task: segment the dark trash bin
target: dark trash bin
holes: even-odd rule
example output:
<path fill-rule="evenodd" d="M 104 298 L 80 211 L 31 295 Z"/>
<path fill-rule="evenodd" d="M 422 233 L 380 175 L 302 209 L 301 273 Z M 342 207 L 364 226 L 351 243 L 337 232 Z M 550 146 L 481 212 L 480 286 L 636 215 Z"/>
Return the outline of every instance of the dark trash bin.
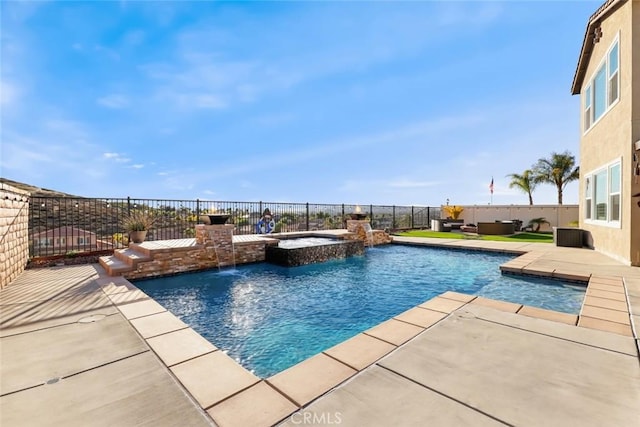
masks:
<path fill-rule="evenodd" d="M 553 227 L 553 239 L 556 246 L 567 247 L 583 247 L 583 230 L 581 229 L 570 227 Z"/>

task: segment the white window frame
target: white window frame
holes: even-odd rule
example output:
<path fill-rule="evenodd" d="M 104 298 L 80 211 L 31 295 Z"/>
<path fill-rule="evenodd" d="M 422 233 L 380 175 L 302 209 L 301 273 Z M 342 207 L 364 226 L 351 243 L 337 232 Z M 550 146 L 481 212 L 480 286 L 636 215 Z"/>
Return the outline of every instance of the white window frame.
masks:
<path fill-rule="evenodd" d="M 588 224 L 601 225 L 616 228 L 621 228 L 622 214 L 622 197 L 623 193 L 622 188 L 622 157 L 617 159 L 585 174 L 585 180 L 589 180 L 590 184 L 590 194 L 583 194 L 585 204 L 584 221 Z M 607 204 L 605 212 L 606 216 L 606 220 L 601 220 L 597 219 L 595 190 L 596 192 L 596 184 L 593 177 L 603 172 L 606 172 L 605 176 L 606 188 L 605 200 Z M 616 166 L 619 166 L 619 189 L 613 193 L 611 190 L 611 169 Z M 612 220 L 612 205 L 611 200 L 614 195 L 620 196 L 619 203 L 618 220 Z M 591 219 L 586 217 L 586 213 L 588 212 L 587 203 L 590 204 Z"/>
<path fill-rule="evenodd" d="M 620 96 L 620 55 L 619 32 L 608 48 L 603 58 L 597 66 L 587 82 L 582 94 L 583 102 L 582 101 L 583 108 L 582 112 L 583 120 L 583 133 L 585 134 L 591 129 L 619 102 Z M 595 115 L 595 77 L 602 68 L 605 67 L 605 110 L 596 120 Z M 618 46 L 617 53 L 617 69 L 612 73 L 610 67 L 609 55 L 616 45 Z M 614 78 L 617 86 L 617 95 L 615 99 L 610 99 L 610 92 Z M 591 96 L 587 100 L 587 94 Z"/>
<path fill-rule="evenodd" d="M 585 205 L 585 221 L 590 221 L 593 217 L 593 175 L 590 174 L 585 177 L 585 186 L 586 186 L 584 195 Z"/>
<path fill-rule="evenodd" d="M 622 195 L 621 186 L 622 188 L 622 175 L 621 162 L 617 162 L 612 164 L 608 168 L 608 174 L 607 178 L 608 182 L 608 218 L 609 222 L 620 222 Z M 618 188 L 615 192 L 612 188 L 612 180 L 611 169 L 617 166 L 619 170 L 618 183 Z M 612 198 L 617 195 L 618 197 L 618 219 L 616 220 L 611 219 L 613 216 L 613 207 Z"/>
<path fill-rule="evenodd" d="M 611 45 L 607 52 L 607 107 L 611 106 L 619 100 L 620 94 L 620 50 L 618 41 L 618 37 L 616 37 L 616 41 Z M 612 51 L 617 45 L 617 66 L 616 70 L 612 74 L 611 67 L 610 56 Z M 611 100 L 611 89 L 613 80 L 616 82 L 616 98 Z"/>

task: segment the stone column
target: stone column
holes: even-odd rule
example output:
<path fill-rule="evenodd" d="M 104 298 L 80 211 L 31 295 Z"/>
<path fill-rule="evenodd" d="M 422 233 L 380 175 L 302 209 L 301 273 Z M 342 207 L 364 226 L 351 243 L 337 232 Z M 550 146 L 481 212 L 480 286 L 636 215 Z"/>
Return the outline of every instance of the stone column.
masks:
<path fill-rule="evenodd" d="M 362 240 L 366 245 L 370 239 L 369 234 L 371 234 L 372 230 L 369 219 L 357 220 L 347 219 L 347 231 L 351 232 L 356 234 L 358 240 Z"/>
<path fill-rule="evenodd" d="M 209 225 L 199 224 L 196 227 L 196 243 L 203 246 L 203 249 L 209 258 L 215 258 L 214 265 L 220 267 L 235 265 L 233 242 L 233 236 L 234 224 L 229 224 Z"/>

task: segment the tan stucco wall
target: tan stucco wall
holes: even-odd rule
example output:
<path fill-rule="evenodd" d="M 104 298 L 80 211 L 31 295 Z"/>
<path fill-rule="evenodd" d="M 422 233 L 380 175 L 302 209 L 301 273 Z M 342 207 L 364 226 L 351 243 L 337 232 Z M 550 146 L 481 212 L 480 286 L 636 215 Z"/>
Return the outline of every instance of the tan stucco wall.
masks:
<path fill-rule="evenodd" d="M 632 1 L 633 30 L 632 28 L 632 69 L 633 73 L 632 92 L 633 103 L 632 108 L 632 141 L 640 141 L 640 1 Z M 633 265 L 640 266 L 640 206 L 638 205 L 640 198 L 631 199 L 630 213 L 631 219 L 631 260 Z M 631 185 L 631 194 L 636 194 L 640 193 L 640 177 L 634 177 L 632 170 Z M 640 161 L 640 151 L 636 151 L 637 160 Z"/>
<path fill-rule="evenodd" d="M 632 170 L 632 128 L 631 124 L 632 110 L 632 88 L 637 92 L 639 74 L 636 70 L 636 83 L 632 82 L 632 69 L 640 70 L 632 66 L 632 52 L 640 47 L 632 37 L 632 11 L 637 25 L 640 25 L 637 12 L 640 7 L 640 2 L 630 1 L 624 4 L 601 23 L 602 38 L 594 47 L 581 91 L 588 85 L 615 38 L 619 35 L 620 71 L 620 92 L 619 101 L 594 125 L 582 136 L 580 154 L 581 179 L 580 184 L 580 226 L 590 232 L 596 249 L 626 263 L 640 263 L 640 258 L 632 257 L 632 220 L 637 223 L 637 214 L 631 212 Z M 619 159 L 622 159 L 621 167 L 622 175 L 621 221 L 619 227 L 606 226 L 601 224 L 591 223 L 584 220 L 585 175 Z M 582 134 L 584 127 L 583 98 L 581 94 L 580 113 L 580 128 Z"/>
<path fill-rule="evenodd" d="M 464 205 L 464 209 L 459 218 L 468 223 L 489 222 L 519 219 L 525 226 L 531 219 L 538 218 L 545 218 L 550 224 L 541 226 L 540 231 L 551 231 L 552 227 L 559 226 L 564 227 L 568 226 L 579 218 L 577 205 L 564 205 L 560 206 L 556 205 L 492 205 L 488 206 Z M 447 214 L 442 207 L 441 217 L 446 218 Z"/>

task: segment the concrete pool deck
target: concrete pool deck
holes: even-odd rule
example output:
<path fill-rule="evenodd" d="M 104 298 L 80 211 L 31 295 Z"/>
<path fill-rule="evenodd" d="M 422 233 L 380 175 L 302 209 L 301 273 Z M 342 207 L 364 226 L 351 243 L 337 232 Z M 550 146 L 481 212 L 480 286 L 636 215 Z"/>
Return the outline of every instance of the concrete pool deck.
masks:
<path fill-rule="evenodd" d="M 355 425 L 640 425 L 640 365 L 638 355 L 638 331 L 640 327 L 640 268 L 625 266 L 595 251 L 537 244 L 395 237 L 397 243 L 516 252 L 525 254 L 504 265 L 510 271 L 590 281 L 581 316 L 559 316 L 555 313 L 448 292 L 263 381 L 254 376 L 122 278 L 107 277 L 98 265 L 27 270 L 0 294 L 0 426 L 19 425 L 223 425 Z"/>

